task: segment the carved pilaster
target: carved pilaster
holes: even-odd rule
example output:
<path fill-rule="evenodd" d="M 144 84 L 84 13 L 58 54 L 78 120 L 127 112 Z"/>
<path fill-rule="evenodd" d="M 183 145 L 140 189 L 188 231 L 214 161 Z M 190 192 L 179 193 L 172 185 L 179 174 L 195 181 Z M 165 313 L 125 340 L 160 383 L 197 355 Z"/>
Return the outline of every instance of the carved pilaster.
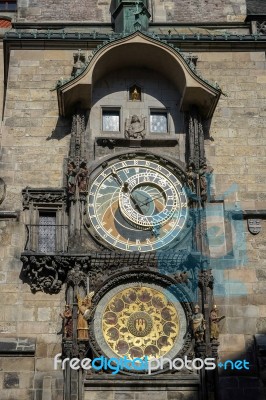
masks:
<path fill-rule="evenodd" d="M 75 264 L 74 268 L 70 270 L 67 277 L 67 281 L 68 285 L 71 284 L 74 286 L 78 286 L 82 285 L 85 287 L 86 287 L 87 281 L 87 275 L 83 272 L 80 269 L 81 264 L 84 268 L 84 264 L 87 262 L 89 262 L 89 258 L 86 259 L 88 260 L 79 260 L 81 261 L 80 266 L 77 264 Z"/>
<path fill-rule="evenodd" d="M 206 353 L 207 349 L 206 345 L 203 341 L 202 343 L 196 343 L 195 346 L 195 353 L 196 357 L 198 357 L 202 359 L 204 359 L 206 357 Z"/>
<path fill-rule="evenodd" d="M 211 351 L 212 357 L 218 359 L 218 348 L 220 344 L 221 343 L 217 340 L 213 340 L 211 343 Z"/>
<path fill-rule="evenodd" d="M 187 146 L 186 150 L 187 168 L 187 176 L 188 194 L 191 210 L 191 217 L 193 221 L 193 247 L 195 251 L 199 251 L 204 257 L 208 257 L 209 253 L 209 249 L 207 231 L 205 204 L 210 197 L 209 193 L 210 179 L 213 169 L 207 166 L 206 161 L 204 143 L 204 134 L 203 123 L 197 107 L 192 107 L 186 117 L 187 125 Z"/>
<path fill-rule="evenodd" d="M 198 277 L 198 281 L 199 287 L 203 290 L 207 288 L 213 289 L 213 285 L 214 279 L 211 270 L 202 270 L 201 272 L 200 270 Z"/>
<path fill-rule="evenodd" d="M 200 295 L 199 295 L 202 307 L 202 311 L 204 316 L 205 322 L 205 328 L 206 326 L 205 335 L 206 353 L 209 357 L 212 351 L 210 344 L 211 344 L 210 331 L 210 307 L 213 297 L 213 285 L 214 279 L 212 273 L 210 269 L 201 270 L 198 275 L 198 284 L 200 291 Z"/>
<path fill-rule="evenodd" d="M 194 207 L 196 208 L 192 208 L 190 212 L 191 218 L 193 222 L 193 247 L 194 251 L 200 252 L 203 258 L 205 258 L 209 257 L 209 246 L 207 233 L 207 229 L 206 214 L 205 209 L 204 209 L 200 207 Z"/>
<path fill-rule="evenodd" d="M 195 202 L 195 206 L 198 201 L 198 205 L 203 206 L 208 199 L 209 195 L 209 187 L 210 175 L 213 171 L 212 168 L 207 166 L 206 162 L 204 142 L 204 131 L 202 119 L 197 107 L 192 107 L 190 111 L 186 116 L 187 144 L 186 155 L 188 171 L 187 173 L 188 179 L 188 184 L 192 194 L 191 199 Z M 192 196 L 195 192 L 196 196 Z"/>
<path fill-rule="evenodd" d="M 203 164 L 206 163 L 204 144 L 204 134 L 202 122 L 201 117 L 196 107 L 193 107 L 187 115 L 187 157 L 188 165 L 193 167 L 197 172 Z"/>
<path fill-rule="evenodd" d="M 71 138 L 70 142 L 69 157 L 69 161 L 73 161 L 76 165 L 79 165 L 82 161 L 86 161 L 85 135 L 85 114 L 83 111 L 79 110 L 73 115 L 72 119 Z"/>
<path fill-rule="evenodd" d="M 70 235 L 72 238 L 70 241 L 70 246 L 73 250 L 77 246 L 74 239 L 75 237 L 79 241 L 84 222 L 83 219 L 86 211 L 86 207 L 88 188 L 88 178 L 87 159 L 85 141 L 85 115 L 83 111 L 79 110 L 73 115 L 72 124 L 70 146 L 66 173 L 67 179 L 67 188 L 69 212 Z"/>

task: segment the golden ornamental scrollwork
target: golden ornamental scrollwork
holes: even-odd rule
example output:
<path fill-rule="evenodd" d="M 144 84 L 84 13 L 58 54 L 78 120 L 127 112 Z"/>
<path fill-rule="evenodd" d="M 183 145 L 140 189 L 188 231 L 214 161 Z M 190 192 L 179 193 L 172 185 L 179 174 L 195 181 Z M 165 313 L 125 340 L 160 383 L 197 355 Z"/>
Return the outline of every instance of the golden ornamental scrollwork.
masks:
<path fill-rule="evenodd" d="M 158 358 L 164 356 L 172 349 L 179 334 L 180 325 L 178 313 L 173 303 L 166 297 L 164 293 L 151 287 L 139 286 L 127 288 L 119 292 L 112 297 L 103 311 L 102 328 L 104 338 L 107 344 L 114 353 L 121 357 L 125 356 L 130 359 L 146 357 L 154 357 Z"/>

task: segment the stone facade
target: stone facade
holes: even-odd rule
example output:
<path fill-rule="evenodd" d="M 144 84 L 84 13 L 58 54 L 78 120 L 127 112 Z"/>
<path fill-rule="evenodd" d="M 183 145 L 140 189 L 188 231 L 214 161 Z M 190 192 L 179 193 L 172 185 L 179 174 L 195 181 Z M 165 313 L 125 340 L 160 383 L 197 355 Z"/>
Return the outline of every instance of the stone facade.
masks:
<path fill-rule="evenodd" d="M 169 22 L 178 23 L 205 22 L 240 22 L 244 21 L 246 14 L 246 4 L 245 0 L 217 0 L 214 7 L 206 0 L 183 1 L 181 8 L 178 0 L 164 1 L 155 0 L 150 2 L 151 4 L 150 8 L 152 13 L 153 22 Z M 34 0 L 18 0 L 18 17 L 20 21 L 36 21 L 40 22 L 47 21 L 78 21 L 99 22 L 97 23 L 105 22 L 109 23 L 110 19 L 110 11 L 114 10 L 115 5 L 107 1 L 92 1 L 89 6 L 85 0 L 81 1 L 69 1 L 58 0 L 55 5 L 53 2 L 41 0 L 37 2 Z"/>
<path fill-rule="evenodd" d="M 256 43 L 251 41 L 245 46 L 223 35 L 222 42 L 206 44 L 200 38 L 189 43 L 178 38 L 174 39 L 187 55 L 195 56 L 197 70 L 207 80 L 220 85 L 222 93 L 212 118 L 204 123 L 206 163 L 214 169 L 211 190 L 211 201 L 206 206 L 210 261 L 214 277 L 213 301 L 217 304 L 220 314 L 227 317 L 220 322 L 219 361 L 245 359 L 250 362 L 250 370 L 241 372 L 219 369 L 219 391 L 221 400 L 232 398 L 262 400 L 266 394 L 263 361 L 263 352 L 259 353 L 255 335 L 266 335 L 266 299 L 265 295 L 266 269 L 266 225 L 265 221 L 266 199 L 265 156 L 266 143 L 265 126 L 266 92 L 264 36 Z M 47 36 L 45 47 L 33 38 L 30 45 L 26 44 L 26 37 L 22 49 L 10 35 L 4 44 L 12 42 L 9 60 L 5 54 L 6 78 L 6 92 L 3 84 L 0 90 L 4 95 L 4 109 L 1 130 L 0 176 L 6 184 L 5 198 L 0 206 L 0 283 L 1 287 L 0 332 L 0 383 L 1 399 L 44 400 L 58 400 L 63 398 L 64 378 L 62 371 L 54 369 L 54 356 L 62 351 L 62 319 L 59 314 L 63 311 L 67 300 L 66 287 L 54 294 L 32 291 L 21 274 L 22 265 L 21 256 L 25 249 L 28 238 L 26 226 L 32 207 L 23 207 L 22 191 L 27 187 L 51 190 L 64 188 L 66 184 L 66 160 L 69 155 L 71 136 L 71 116 L 59 116 L 56 82 L 70 77 L 73 69 L 73 53 L 81 48 L 87 58 L 103 39 L 65 42 L 63 37 L 54 44 L 50 43 Z M 102 135 L 102 107 L 122 108 L 121 127 L 118 136 L 124 138 L 124 122 L 131 114 L 143 115 L 149 120 L 149 110 L 163 108 L 170 109 L 169 138 L 177 139 L 177 144 L 153 149 L 155 154 L 170 156 L 186 164 L 186 116 L 178 106 L 182 95 L 169 80 L 169 76 L 148 69 L 127 67 L 105 74 L 94 86 L 91 110 L 86 110 L 86 130 L 88 162 L 91 167 L 103 157 L 111 156 L 129 147 L 111 148 L 97 145 L 96 139 Z M 212 23 L 227 23 L 225 30 L 233 33 L 239 28 L 248 35 L 250 27 L 244 21 L 246 17 L 246 1 L 229 1 L 210 4 L 206 1 L 183 2 L 181 7 L 179 1 L 151 2 L 152 21 L 162 26 L 150 26 L 150 31 L 157 30 L 158 35 L 168 30 L 167 22 L 178 26 L 168 28 L 188 31 L 177 24 L 208 22 L 211 30 Z M 51 2 L 19 0 L 17 22 L 21 23 L 62 22 L 80 22 L 85 24 L 68 27 L 69 32 L 85 32 L 87 23 L 89 31 L 112 32 L 109 2 Z M 159 399 L 166 400 L 195 400 L 199 398 L 197 382 L 165 390 L 165 383 L 152 391 L 152 380 L 147 391 L 136 384 L 116 388 L 114 382 L 103 390 L 99 381 L 90 386 L 88 378 L 84 399 L 137 400 Z M 133 83 L 145 88 L 145 98 L 141 104 L 128 101 L 128 89 Z M 255 235 L 250 232 L 248 224 L 249 219 L 260 219 L 261 231 Z M 42 202 L 41 211 L 49 209 Z M 34 204 L 32 208 L 36 211 L 39 207 Z M 101 25 L 102 21 L 107 24 L 104 29 Z M 147 139 L 154 137 L 148 132 Z M 235 22 L 243 23 L 236 27 Z"/>

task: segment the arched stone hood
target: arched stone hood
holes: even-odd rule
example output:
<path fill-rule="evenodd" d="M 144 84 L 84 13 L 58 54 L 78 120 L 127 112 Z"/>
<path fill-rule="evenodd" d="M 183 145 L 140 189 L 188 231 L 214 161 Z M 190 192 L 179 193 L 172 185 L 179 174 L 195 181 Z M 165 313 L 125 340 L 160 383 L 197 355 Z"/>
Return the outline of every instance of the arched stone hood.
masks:
<path fill-rule="evenodd" d="M 220 89 L 216 88 L 209 83 L 198 76 L 196 72 L 181 53 L 172 46 L 153 37 L 138 31 L 132 34 L 105 43 L 97 49 L 87 66 L 81 74 L 73 79 L 57 87 L 59 107 L 60 115 L 67 116 L 74 112 L 77 102 L 84 109 L 91 109 L 91 103 L 93 86 L 97 81 L 108 73 L 115 70 L 128 67 L 149 68 L 158 71 L 169 79 L 180 93 L 181 99 L 179 106 L 182 111 L 188 110 L 190 106 L 194 105 L 198 106 L 202 116 L 209 119 L 212 116 L 221 93 Z"/>

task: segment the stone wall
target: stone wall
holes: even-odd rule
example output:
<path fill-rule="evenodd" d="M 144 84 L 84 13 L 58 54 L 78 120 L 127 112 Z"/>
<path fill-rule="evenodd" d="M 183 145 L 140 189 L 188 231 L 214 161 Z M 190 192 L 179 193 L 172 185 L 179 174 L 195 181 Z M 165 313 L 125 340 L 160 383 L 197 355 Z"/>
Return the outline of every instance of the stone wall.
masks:
<path fill-rule="evenodd" d="M 266 146 L 265 124 L 266 88 L 265 71 L 266 65 L 264 52 L 230 52 L 224 53 L 206 52 L 198 54 L 198 68 L 204 76 L 220 85 L 224 93 L 221 97 L 207 133 L 205 142 L 208 162 L 214 169 L 214 174 L 216 185 L 216 198 L 224 199 L 225 209 L 246 210 L 262 210 L 266 208 L 266 180 L 262 171 L 265 167 Z M 264 398 L 265 394 L 253 377 L 258 373 L 255 358 L 254 337 L 256 333 L 266 333 L 265 315 L 266 309 L 265 289 L 266 285 L 266 222 L 262 220 L 262 231 L 257 235 L 253 235 L 248 231 L 247 220 L 238 221 L 240 229 L 233 239 L 233 244 L 237 258 L 236 263 L 226 269 L 226 261 L 221 268 L 214 267 L 214 273 L 216 286 L 214 291 L 215 301 L 218 305 L 220 315 L 225 315 L 226 319 L 220 322 L 221 333 L 219 354 L 221 363 L 227 359 L 247 359 L 251 364 L 251 371 L 241 372 L 243 377 L 238 379 L 232 378 L 232 371 L 220 371 L 222 377 L 222 399 L 227 399 L 241 395 L 252 396 L 257 399 Z"/>
<path fill-rule="evenodd" d="M 64 309 L 64 292 L 51 296 L 47 294 L 39 293 L 33 294 L 27 284 L 23 284 L 20 275 L 21 268 L 20 255 L 23 250 L 25 242 L 24 227 L 19 221 L 0 221 L 0 264 L 1 268 L 0 277 L 1 292 L 0 309 L 0 387 L 2 400 L 10 399 L 33 400 L 41 399 L 42 390 L 47 386 L 54 397 L 47 397 L 54 400 L 62 398 L 62 373 L 54 371 L 53 358 L 57 353 L 61 353 L 61 333 L 62 321 L 58 314 Z M 27 343 L 32 341 L 37 343 L 29 348 Z"/>
<path fill-rule="evenodd" d="M 265 147 L 266 143 L 265 131 L 266 83 L 265 73 L 266 65 L 265 52 L 222 52 L 199 53 L 198 68 L 202 75 L 213 82 L 217 82 L 221 87 L 223 94 L 220 99 L 209 130 L 209 137 L 206 141 L 207 159 L 214 169 L 217 188 L 217 196 L 221 195 L 235 182 L 238 186 L 239 197 L 233 199 L 241 202 L 241 207 L 245 209 L 265 209 L 266 193 L 266 179 L 262 172 L 265 161 L 266 151 Z"/>
<path fill-rule="evenodd" d="M 180 96 L 170 81 L 163 76 L 154 71 L 148 69 L 129 68 L 113 72 L 96 82 L 93 92 L 92 106 L 89 121 L 90 130 L 93 138 L 102 135 L 114 135 L 114 137 L 119 137 L 124 138 L 125 134 L 125 123 L 128 118 L 134 114 L 145 118 L 146 130 L 145 139 L 151 140 L 155 138 L 164 140 L 165 138 L 178 140 L 178 145 L 167 148 L 165 152 L 175 158 L 179 158 L 185 163 L 184 150 L 185 146 L 184 121 L 183 115 L 176 106 L 180 101 Z M 119 132 L 102 132 L 102 110 L 108 109 L 108 107 L 117 107 L 120 111 L 120 128 Z M 150 112 L 155 111 L 167 111 L 167 133 L 151 133 L 150 120 Z M 129 88 L 135 84 L 139 85 L 141 92 L 141 101 L 131 101 L 129 98 Z M 110 154 L 110 149 L 102 149 L 96 146 L 96 156 L 106 155 Z M 120 147 L 117 149 L 113 149 L 113 152 L 127 150 L 127 148 Z M 154 150 L 161 151 L 161 147 Z"/>
<path fill-rule="evenodd" d="M 50 91 L 61 76 L 66 77 L 70 75 L 72 67 L 72 51 L 57 51 L 13 50 L 11 54 L 8 87 L 2 136 L 1 176 L 7 184 L 7 197 L 1 207 L 6 210 L 22 210 L 21 190 L 27 186 L 38 187 L 63 187 L 63 162 L 68 153 L 69 143 L 70 121 L 58 117 L 58 111 L 56 91 Z M 265 132 L 266 87 L 265 70 L 265 54 L 260 52 L 199 53 L 198 68 L 207 79 L 219 82 L 225 95 L 221 97 L 209 129 L 206 135 L 207 159 L 214 169 L 217 197 L 225 193 L 233 183 L 239 185 L 224 203 L 231 202 L 235 208 L 250 209 L 266 209 L 266 179 L 264 175 L 266 139 Z M 14 337 L 18 334 L 23 337 L 37 338 L 36 351 L 31 357 L 18 359 L 2 357 L 0 378 L 3 389 L 1 393 L 2 399 L 13 398 L 27 399 L 31 390 L 37 395 L 43 384 L 50 388 L 56 384 L 60 392 L 60 377 L 53 375 L 52 381 L 44 377 L 51 375 L 53 370 L 52 357 L 60 351 L 61 336 L 57 334 L 62 326 L 59 312 L 63 309 L 64 294 L 50 296 L 42 293 L 32 294 L 27 284 L 23 285 L 20 277 L 21 263 L 19 259 L 25 243 L 25 235 L 22 213 L 20 221 L 0 221 L 1 304 L 0 315 L 0 327 L 3 337 Z M 266 332 L 266 306 L 265 295 L 266 267 L 265 258 L 266 226 L 264 222 L 260 235 L 252 236 L 243 221 L 244 233 L 238 238 L 239 252 L 247 250 L 247 261 L 239 256 L 239 263 L 232 268 L 215 272 L 216 284 L 221 290 L 214 293 L 221 313 L 227 317 L 221 324 L 221 359 L 245 357 L 254 334 Z M 231 282 L 237 282 L 241 284 L 232 286 Z"/>
<path fill-rule="evenodd" d="M 2 135 L 1 150 L 0 174 L 7 184 L 7 194 L 0 210 L 22 210 L 22 201 L 21 190 L 27 186 L 36 187 L 61 187 L 63 180 L 63 159 L 68 154 L 69 132 L 69 121 L 62 120 L 58 117 L 56 92 L 51 92 L 59 76 L 71 74 L 72 52 L 46 51 L 18 51 L 11 53 L 8 87 Z M 62 399 L 62 375 L 53 371 L 53 357 L 61 351 L 61 334 L 62 321 L 59 314 L 64 308 L 64 292 L 53 296 L 42 293 L 33 294 L 27 284 L 23 284 L 20 275 L 22 265 L 20 261 L 21 253 L 24 249 L 26 239 L 23 213 L 20 213 L 19 221 L 9 220 L 0 220 L 0 280 L 1 284 L 0 333 L 2 338 L 36 338 L 36 347 L 34 353 L 26 356 L 18 348 L 11 357 L 5 355 L 5 348 L 0 344 L 1 357 L 0 364 L 1 399 L 41 399 L 42 388 L 45 387 L 54 393 L 53 399 Z"/>
<path fill-rule="evenodd" d="M 165 1 L 160 1 L 156 0 L 153 2 L 154 18 L 154 22 L 177 22 L 175 23 L 209 22 L 213 21 L 218 22 L 229 22 L 244 21 L 246 14 L 246 0 L 219 0 L 214 3 L 207 0 L 187 0 L 180 2 L 179 0 Z"/>
<path fill-rule="evenodd" d="M 32 187 L 62 187 L 63 181 L 63 161 L 68 152 L 71 121 L 58 117 L 57 95 L 56 91 L 51 91 L 55 86 L 57 81 L 61 76 L 66 77 L 70 76 L 72 69 L 72 51 L 32 51 L 18 50 L 11 52 L 9 75 L 2 135 L 2 157 L 0 166 L 3 170 L 2 177 L 8 186 L 6 199 L 2 206 L 5 209 L 21 209 L 21 190 L 28 185 Z"/>
<path fill-rule="evenodd" d="M 153 22 L 179 22 L 183 23 L 192 22 L 208 22 L 212 21 L 219 22 L 229 22 L 244 21 L 246 16 L 246 0 L 217 0 L 214 4 L 208 0 L 185 0 L 181 2 L 177 0 L 165 1 L 154 0 L 149 3 L 153 4 L 150 7 Z M 101 0 L 88 1 L 84 0 L 58 0 L 54 2 L 51 0 L 18 0 L 18 11 L 19 9 L 18 19 L 21 21 L 25 20 L 30 21 L 73 21 L 106 22 L 111 22 L 110 6 L 112 9 L 111 1 Z"/>

